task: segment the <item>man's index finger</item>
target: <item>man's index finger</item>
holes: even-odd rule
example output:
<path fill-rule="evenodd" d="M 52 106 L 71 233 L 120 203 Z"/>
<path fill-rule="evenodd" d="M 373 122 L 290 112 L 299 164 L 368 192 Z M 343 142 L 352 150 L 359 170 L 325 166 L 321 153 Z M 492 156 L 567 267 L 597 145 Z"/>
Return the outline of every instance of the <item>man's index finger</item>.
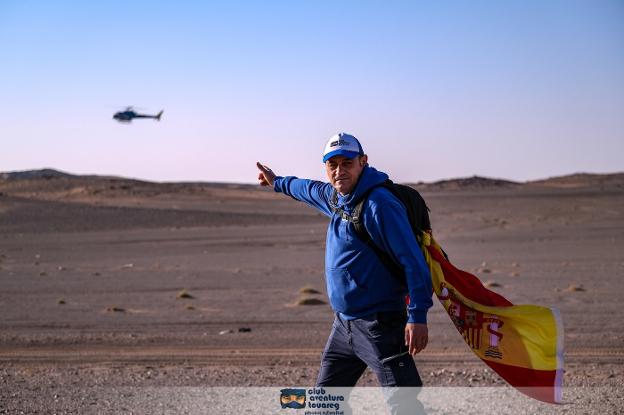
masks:
<path fill-rule="evenodd" d="M 267 171 L 268 173 L 268 169 L 263 165 L 259 162 L 257 162 L 257 166 L 259 170 L 266 173 Z"/>

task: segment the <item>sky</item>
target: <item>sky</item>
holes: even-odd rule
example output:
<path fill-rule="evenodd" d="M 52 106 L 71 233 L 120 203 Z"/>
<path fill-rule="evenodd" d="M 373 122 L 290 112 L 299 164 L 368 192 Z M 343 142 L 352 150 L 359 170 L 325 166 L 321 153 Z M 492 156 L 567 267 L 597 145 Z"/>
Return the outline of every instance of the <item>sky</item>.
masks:
<path fill-rule="evenodd" d="M 77 174 L 105 174 L 159 181 L 212 181 L 254 183 L 258 174 L 254 163 L 261 160 L 278 174 L 323 179 L 322 151 L 329 137 L 342 130 L 359 138 L 372 166 L 388 173 L 397 182 L 415 182 L 476 175 L 523 181 L 581 172 L 603 173 L 624 171 L 624 2 L 620 0 L 570 1 L 205 1 L 150 2 L 140 0 L 107 2 L 0 0 L 0 172 L 50 167 Z M 152 115 L 164 108 L 162 121 L 137 120 L 125 125 L 112 119 L 112 114 L 131 104 Z"/>

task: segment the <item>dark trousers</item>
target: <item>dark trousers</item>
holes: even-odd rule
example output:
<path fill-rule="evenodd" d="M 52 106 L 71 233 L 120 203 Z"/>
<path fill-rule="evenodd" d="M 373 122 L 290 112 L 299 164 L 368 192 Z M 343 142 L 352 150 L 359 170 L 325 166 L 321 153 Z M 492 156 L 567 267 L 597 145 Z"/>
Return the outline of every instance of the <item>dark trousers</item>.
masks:
<path fill-rule="evenodd" d="M 421 387 L 422 382 L 411 355 L 404 355 L 382 364 L 383 359 L 406 351 L 404 332 L 407 317 L 405 312 L 382 312 L 362 318 L 353 320 L 344 320 L 337 314 L 323 354 L 320 371 L 317 380 L 317 386 L 342 386 L 346 387 L 355 385 L 367 366 L 375 373 L 381 386 Z"/>
<path fill-rule="evenodd" d="M 384 359 L 406 351 L 404 331 L 407 319 L 405 312 L 384 312 L 353 320 L 344 320 L 337 314 L 323 354 L 320 370 L 316 385 L 320 387 L 351 387 L 355 385 L 367 366 L 373 370 L 383 388 L 384 397 L 390 413 L 394 415 L 413 414 L 425 414 L 425 409 L 417 398 L 422 382 L 412 357 L 408 354 L 386 361 Z M 351 414 L 351 408 L 348 403 L 345 408 L 345 414 Z"/>

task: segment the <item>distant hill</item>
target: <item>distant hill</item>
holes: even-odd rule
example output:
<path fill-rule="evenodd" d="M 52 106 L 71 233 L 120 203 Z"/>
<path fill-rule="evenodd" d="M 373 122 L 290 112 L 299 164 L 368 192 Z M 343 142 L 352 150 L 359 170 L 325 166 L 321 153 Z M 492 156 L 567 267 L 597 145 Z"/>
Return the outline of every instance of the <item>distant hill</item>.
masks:
<path fill-rule="evenodd" d="M 527 182 L 526 184 L 530 186 L 554 187 L 561 188 L 574 188 L 596 186 L 607 186 L 624 187 L 624 173 L 603 174 L 577 173 L 575 174 L 555 177 Z"/>
<path fill-rule="evenodd" d="M 223 188 L 234 189 L 250 187 L 255 185 L 247 184 L 216 182 L 155 182 L 118 176 L 96 175 L 77 175 L 50 168 L 43 169 L 6 172 L 0 172 L 0 181 L 35 181 L 38 179 L 50 180 L 51 179 L 71 179 L 67 183 L 80 181 L 81 182 L 90 181 L 94 183 L 103 182 L 121 183 L 150 186 L 187 185 L 187 186 L 196 185 L 209 185 L 216 188 Z"/>
<path fill-rule="evenodd" d="M 489 178 L 474 175 L 476 176 L 444 180 L 428 183 L 420 182 L 416 184 L 410 184 L 415 188 L 423 190 L 451 190 L 470 189 L 493 188 L 509 188 L 519 186 L 522 184 L 520 183 L 503 179 Z"/>
<path fill-rule="evenodd" d="M 76 175 L 49 168 L 37 170 L 19 171 L 0 173 L 0 192 L 6 195 L 33 196 L 41 197 L 46 194 L 74 198 L 97 195 L 104 197 L 115 197 L 120 195 L 146 197 L 163 194 L 198 193 L 203 194 L 225 190 L 238 192 L 245 198 L 249 191 L 260 191 L 259 186 L 251 184 L 196 182 L 174 182 L 162 183 L 110 176 L 86 175 Z M 521 187 L 548 188 L 574 188 L 587 187 L 624 189 L 624 173 L 603 174 L 577 173 L 575 174 L 525 182 L 518 182 L 502 179 L 477 176 L 444 180 L 427 183 L 422 182 L 408 184 L 418 189 L 426 191 L 441 191 L 491 189 L 508 189 Z"/>
<path fill-rule="evenodd" d="M 53 169 L 46 169 L 37 170 L 19 171 L 0 173 L 0 196 L 11 196 L 35 199 L 83 201 L 92 201 L 96 199 L 104 203 L 110 202 L 114 199 L 131 198 L 135 200 L 165 196 L 174 197 L 193 195 L 217 199 L 225 195 L 231 198 L 247 199 L 260 197 L 265 198 L 275 197 L 273 193 L 263 191 L 260 186 L 249 184 L 197 182 L 176 182 L 160 183 L 113 176 L 85 175 L 76 175 Z"/>
<path fill-rule="evenodd" d="M 485 189 L 527 187 L 560 188 L 602 187 L 617 188 L 624 188 L 624 173 L 602 174 L 580 173 L 575 174 L 560 176 L 537 180 L 524 182 L 518 182 L 502 179 L 475 176 L 464 178 L 458 178 L 438 181 L 429 183 L 421 182 L 410 185 L 420 190 L 450 190 L 473 189 Z"/>
<path fill-rule="evenodd" d="M 4 172 L 0 173 L 0 180 L 13 180 L 36 179 L 49 179 L 62 177 L 66 178 L 73 177 L 80 177 L 75 175 L 63 172 L 55 169 L 45 168 L 46 169 L 32 170 L 20 171 L 8 172 Z"/>

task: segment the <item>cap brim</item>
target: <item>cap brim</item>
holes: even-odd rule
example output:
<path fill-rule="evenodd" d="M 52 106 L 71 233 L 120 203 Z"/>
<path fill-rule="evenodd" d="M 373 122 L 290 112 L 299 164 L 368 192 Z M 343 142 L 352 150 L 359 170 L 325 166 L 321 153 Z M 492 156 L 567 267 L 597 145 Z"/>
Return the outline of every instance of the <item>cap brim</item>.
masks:
<path fill-rule="evenodd" d="M 326 154 L 323 158 L 323 163 L 324 163 L 331 158 L 335 156 L 343 156 L 351 159 L 356 157 L 360 155 L 360 153 L 352 151 L 342 149 L 338 149 L 338 150 L 333 151 Z"/>

